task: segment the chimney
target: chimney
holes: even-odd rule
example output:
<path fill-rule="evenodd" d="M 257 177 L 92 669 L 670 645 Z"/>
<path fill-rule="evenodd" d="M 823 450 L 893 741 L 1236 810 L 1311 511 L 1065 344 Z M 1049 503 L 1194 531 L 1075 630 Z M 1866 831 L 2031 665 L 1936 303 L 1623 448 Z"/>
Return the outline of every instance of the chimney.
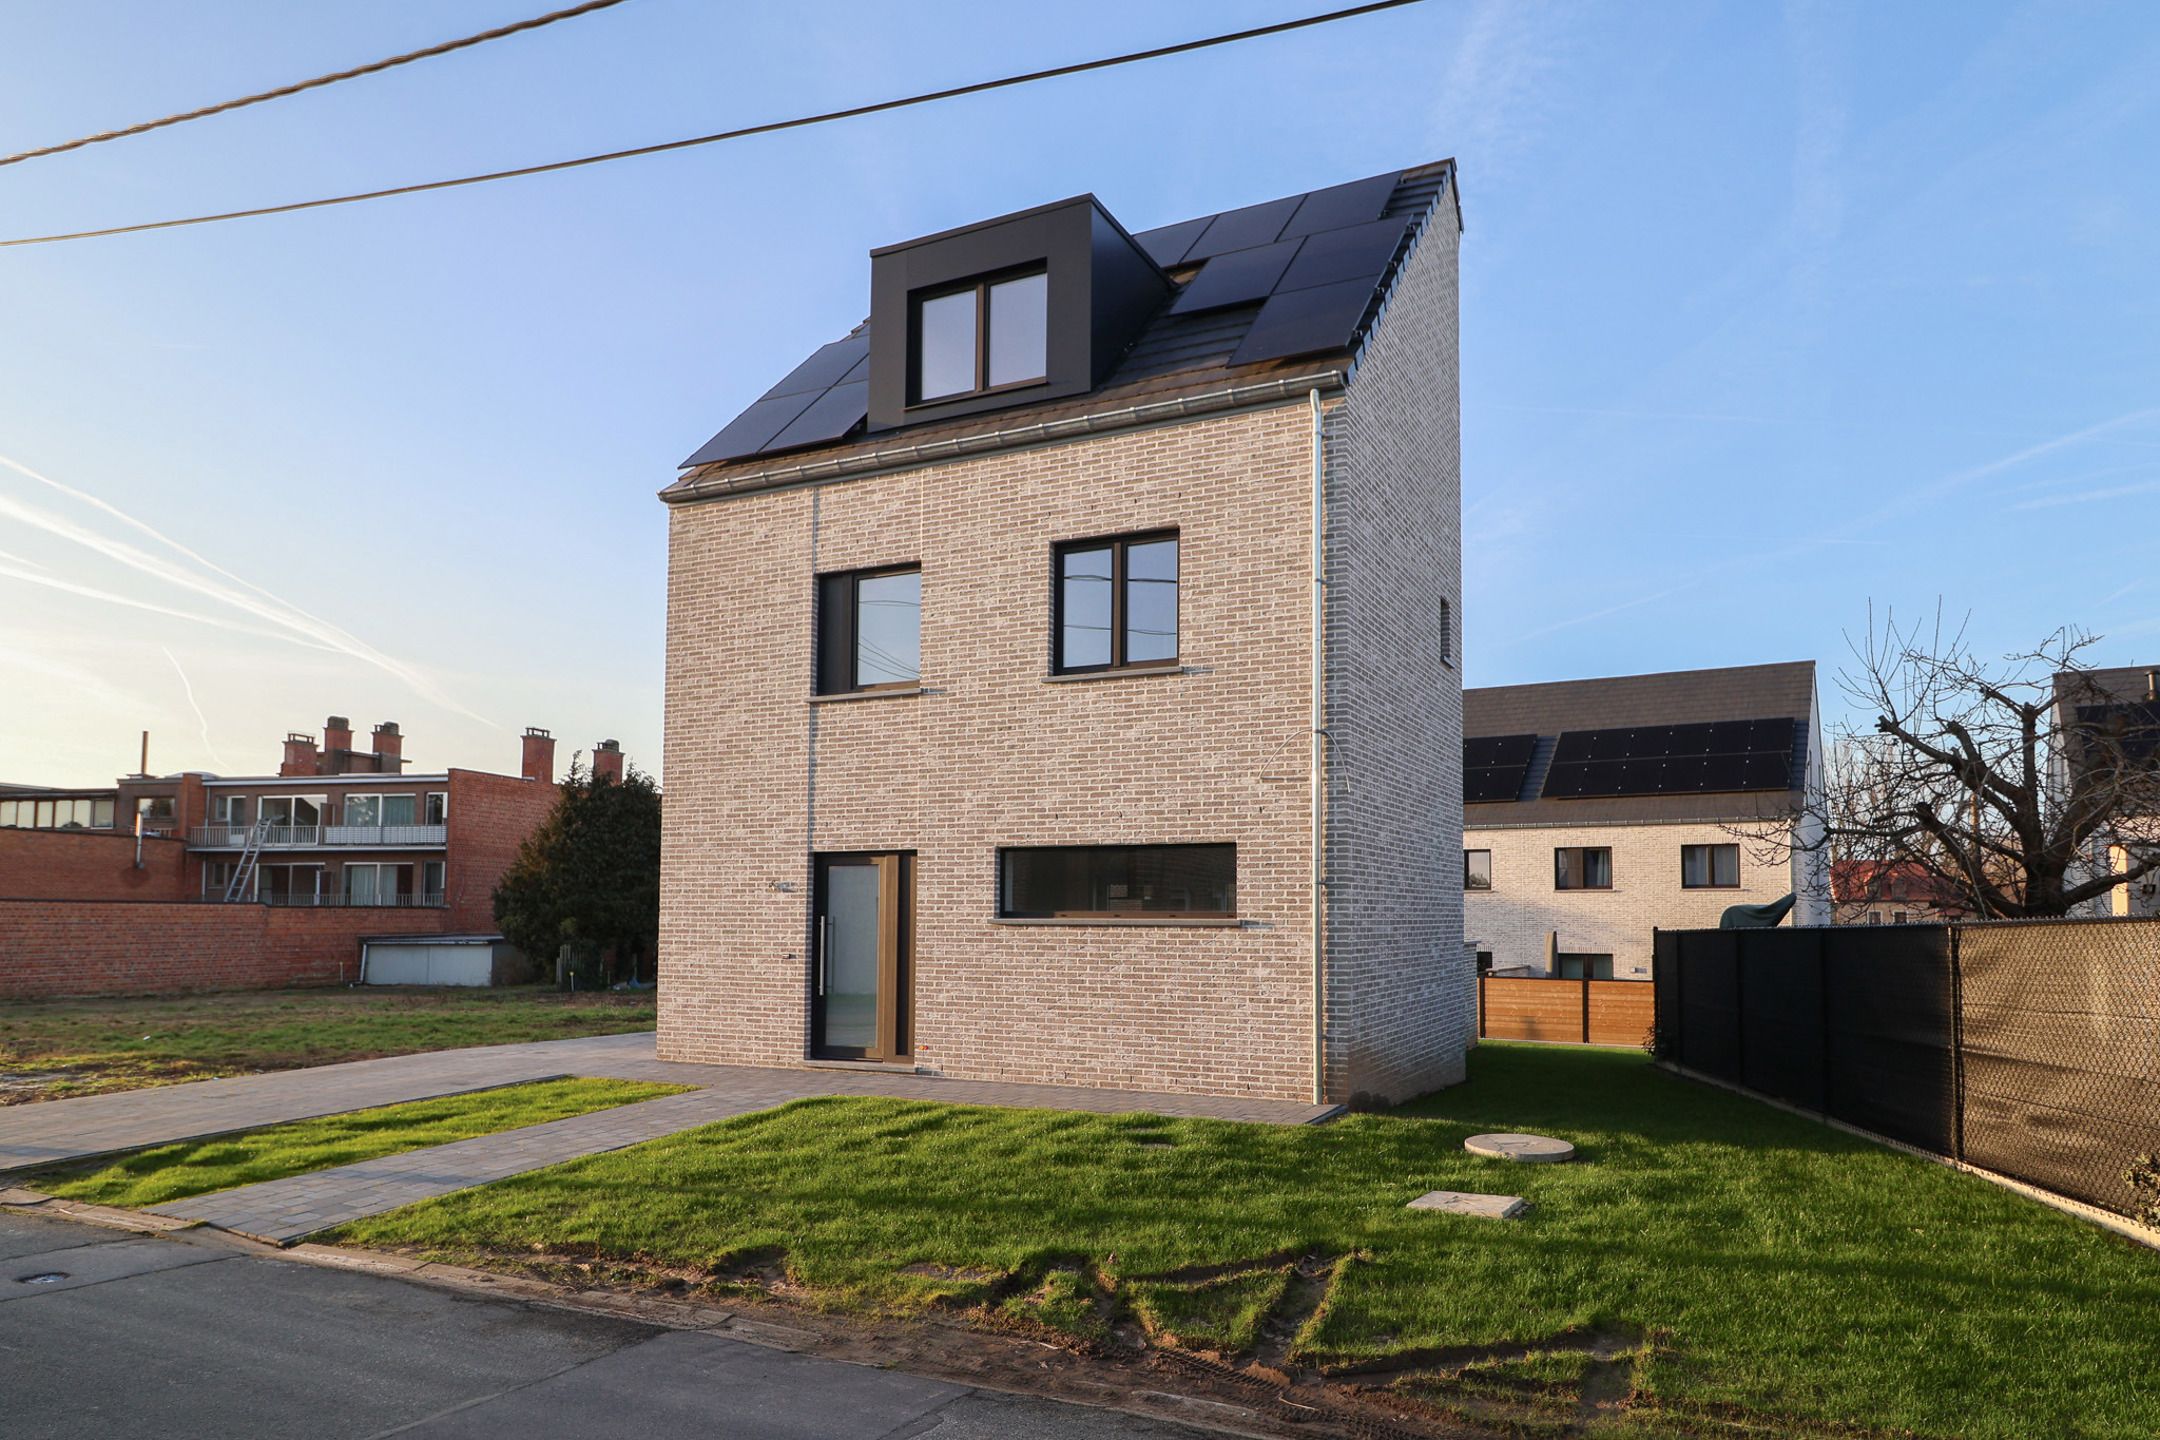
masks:
<path fill-rule="evenodd" d="M 326 718 L 321 747 L 325 753 L 348 752 L 352 749 L 352 731 L 349 719 L 343 716 L 333 715 Z"/>
<path fill-rule="evenodd" d="M 616 783 L 622 783 L 624 771 L 624 758 L 617 739 L 604 739 L 596 745 L 592 758 L 592 776 L 596 782 L 604 779 Z"/>
<path fill-rule="evenodd" d="M 297 732 L 289 732 L 284 743 L 284 758 L 279 771 L 280 776 L 312 776 L 318 773 L 318 755 L 316 743 L 312 736 Z"/>
<path fill-rule="evenodd" d="M 396 722 L 385 721 L 376 725 L 372 731 L 377 772 L 393 774 L 401 773 L 403 762 L 401 755 L 402 737 Z"/>
<path fill-rule="evenodd" d="M 554 758 L 555 742 L 548 730 L 537 727 L 527 727 L 523 734 L 521 772 L 524 778 L 545 783 L 553 783 L 555 776 Z"/>

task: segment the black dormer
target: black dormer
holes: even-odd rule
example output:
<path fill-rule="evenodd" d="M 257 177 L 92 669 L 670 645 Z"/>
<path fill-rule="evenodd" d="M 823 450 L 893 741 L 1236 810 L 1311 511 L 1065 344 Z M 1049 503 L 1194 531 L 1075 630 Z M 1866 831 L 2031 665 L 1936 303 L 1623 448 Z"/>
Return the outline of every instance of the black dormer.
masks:
<path fill-rule="evenodd" d="M 1152 315 L 1167 301 L 1173 288 L 1151 259 L 1091 195 L 1082 196 L 873 251 L 867 428 L 872 432 L 1085 393 L 1101 382 Z"/>

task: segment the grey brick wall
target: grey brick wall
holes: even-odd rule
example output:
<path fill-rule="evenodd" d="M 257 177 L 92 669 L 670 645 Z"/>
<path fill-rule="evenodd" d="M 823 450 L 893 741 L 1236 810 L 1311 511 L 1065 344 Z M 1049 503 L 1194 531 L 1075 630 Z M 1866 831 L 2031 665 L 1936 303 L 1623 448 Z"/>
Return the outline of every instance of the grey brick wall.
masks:
<path fill-rule="evenodd" d="M 1326 678 L 1330 762 L 1327 789 L 1328 1099 L 1397 1100 L 1457 1082 L 1475 1035 L 1475 978 L 1465 957 L 1460 866 L 1462 822 L 1461 573 L 1456 224 L 1453 197 L 1443 193 L 1343 399 L 1328 415 Z M 1453 618 L 1452 661 L 1442 653 L 1442 606 Z"/>

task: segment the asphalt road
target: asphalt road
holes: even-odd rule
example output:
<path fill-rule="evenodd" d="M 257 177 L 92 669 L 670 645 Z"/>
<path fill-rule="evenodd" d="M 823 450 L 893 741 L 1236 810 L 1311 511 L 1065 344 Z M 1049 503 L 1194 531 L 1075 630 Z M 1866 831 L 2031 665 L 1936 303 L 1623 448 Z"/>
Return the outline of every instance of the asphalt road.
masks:
<path fill-rule="evenodd" d="M 1205 1440 L 1201 1431 L 764 1348 L 714 1335 L 476 1298 L 398 1278 L 328 1269 L 237 1250 L 213 1237 L 146 1238 L 44 1217 L 0 1212 L 0 1440 L 147 1437 L 415 1437 L 419 1440 L 523 1440 L 556 1435 L 588 1440 L 719 1437 L 729 1440 L 1112 1440 Z"/>

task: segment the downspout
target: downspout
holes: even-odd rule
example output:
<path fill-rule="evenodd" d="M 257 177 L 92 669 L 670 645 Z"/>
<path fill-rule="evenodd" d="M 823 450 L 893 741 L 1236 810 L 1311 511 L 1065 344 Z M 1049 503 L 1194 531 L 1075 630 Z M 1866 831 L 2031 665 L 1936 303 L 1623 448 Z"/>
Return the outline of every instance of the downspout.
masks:
<path fill-rule="evenodd" d="M 1324 569 L 1324 436 L 1321 391 L 1316 387 L 1309 392 L 1312 420 L 1312 470 L 1311 727 L 1310 782 L 1312 872 L 1313 1104 L 1326 1104 L 1325 1060 L 1326 1056 L 1325 913 L 1326 883 L 1324 817 L 1325 708 L 1323 655 L 1325 574 Z"/>

